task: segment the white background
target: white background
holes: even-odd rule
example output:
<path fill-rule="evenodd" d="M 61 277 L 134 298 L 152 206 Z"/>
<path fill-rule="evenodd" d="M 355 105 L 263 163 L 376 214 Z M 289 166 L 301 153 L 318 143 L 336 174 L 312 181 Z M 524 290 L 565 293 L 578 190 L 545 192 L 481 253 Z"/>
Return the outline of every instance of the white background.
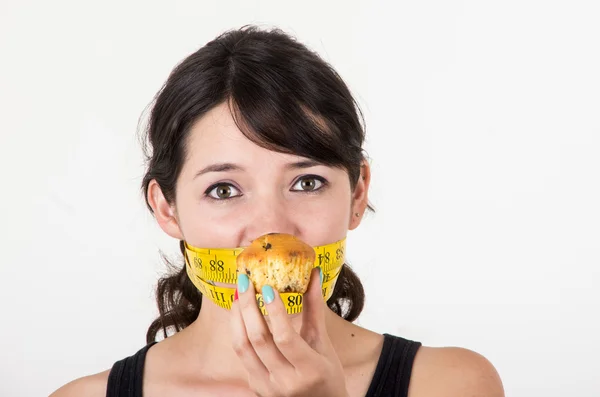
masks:
<path fill-rule="evenodd" d="M 156 313 L 152 289 L 163 270 L 158 249 L 177 259 L 178 245 L 160 230 L 144 206 L 139 187 L 144 170 L 136 133 L 138 119 L 175 64 L 224 30 L 248 23 L 280 26 L 329 60 L 352 88 L 365 113 L 373 174 L 372 200 L 379 211 L 349 236 L 349 258 L 365 284 L 368 302 L 359 324 L 376 331 L 393 333 L 434 346 L 462 346 L 482 353 L 498 368 L 508 396 L 600 396 L 600 4 L 596 1 L 467 1 L 429 0 L 395 2 L 261 1 L 225 2 L 5 1 L 0 2 L 0 165 L 1 169 L 0 222 L 0 396 L 44 396 L 74 378 L 108 369 L 115 361 L 135 352 L 145 343 L 145 331 Z"/>

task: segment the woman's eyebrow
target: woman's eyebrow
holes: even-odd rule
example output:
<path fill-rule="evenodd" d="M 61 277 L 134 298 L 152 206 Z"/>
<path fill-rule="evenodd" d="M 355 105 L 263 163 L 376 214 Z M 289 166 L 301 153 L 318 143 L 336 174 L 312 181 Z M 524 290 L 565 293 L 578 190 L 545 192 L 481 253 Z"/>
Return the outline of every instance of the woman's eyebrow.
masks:
<path fill-rule="evenodd" d="M 238 171 L 242 171 L 245 169 L 237 164 L 231 163 L 219 163 L 213 164 L 208 166 L 197 172 L 193 179 L 194 179 L 204 174 L 212 172 L 217 172 Z"/>

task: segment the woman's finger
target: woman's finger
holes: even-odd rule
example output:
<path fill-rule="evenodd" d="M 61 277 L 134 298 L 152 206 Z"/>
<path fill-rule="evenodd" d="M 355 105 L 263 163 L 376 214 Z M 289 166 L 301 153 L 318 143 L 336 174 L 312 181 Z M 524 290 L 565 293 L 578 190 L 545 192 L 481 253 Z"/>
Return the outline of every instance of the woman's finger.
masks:
<path fill-rule="evenodd" d="M 242 319 L 246 330 L 247 338 L 258 356 L 268 371 L 272 373 L 276 371 L 285 372 L 293 368 L 274 343 L 272 335 L 262 314 L 258 307 L 256 299 L 256 294 L 253 285 L 245 274 L 242 273 L 238 275 L 238 300 Z"/>
<path fill-rule="evenodd" d="M 304 362 L 315 359 L 318 355 L 295 330 L 281 298 L 278 292 L 269 286 L 264 286 L 262 292 L 268 315 L 268 321 L 271 331 L 274 343 L 285 358 L 289 361 L 291 365 L 297 368 Z"/>
<path fill-rule="evenodd" d="M 302 313 L 303 319 L 302 326 L 300 334 L 305 341 L 315 350 L 320 353 L 326 353 L 330 350 L 331 346 L 326 328 L 325 317 L 326 304 L 323 299 L 321 286 L 322 286 L 321 268 L 315 268 L 312 272 L 307 292 L 305 294 L 303 300 L 303 309 Z"/>
<path fill-rule="evenodd" d="M 232 304 L 231 313 L 231 330 L 234 350 L 244 365 L 250 377 L 256 380 L 260 379 L 267 380 L 269 379 L 269 372 L 266 367 L 256 353 L 248 338 L 239 305 L 237 301 Z"/>

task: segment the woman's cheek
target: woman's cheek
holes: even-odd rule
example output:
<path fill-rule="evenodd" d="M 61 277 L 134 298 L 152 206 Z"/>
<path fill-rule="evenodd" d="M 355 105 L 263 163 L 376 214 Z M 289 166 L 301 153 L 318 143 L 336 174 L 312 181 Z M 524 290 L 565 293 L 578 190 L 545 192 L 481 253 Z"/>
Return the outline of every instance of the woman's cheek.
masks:
<path fill-rule="evenodd" d="M 308 200 L 298 205 L 294 211 L 294 218 L 300 229 L 305 231 L 304 234 L 311 236 L 311 240 L 318 241 L 313 245 L 321 245 L 336 241 L 345 237 L 348 229 L 348 216 L 350 209 L 350 203 L 333 197 L 325 197 L 321 200 Z"/>
<path fill-rule="evenodd" d="M 236 243 L 236 238 L 243 224 L 244 208 L 238 204 L 225 202 L 221 203 L 209 201 L 210 199 L 203 198 L 200 203 L 197 202 L 179 210 L 180 220 L 184 235 L 188 243 L 198 247 L 209 248 L 227 248 L 234 247 Z"/>

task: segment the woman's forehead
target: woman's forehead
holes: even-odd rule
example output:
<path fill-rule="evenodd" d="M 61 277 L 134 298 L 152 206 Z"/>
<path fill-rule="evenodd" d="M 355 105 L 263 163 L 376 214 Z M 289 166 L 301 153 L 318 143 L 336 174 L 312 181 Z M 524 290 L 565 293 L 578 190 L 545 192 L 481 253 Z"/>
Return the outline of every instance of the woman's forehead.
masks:
<path fill-rule="evenodd" d="M 227 141 L 235 141 L 240 139 L 243 135 L 236 124 L 234 120 L 227 104 L 223 103 L 215 107 L 209 111 L 193 124 L 190 133 L 190 143 L 196 143 L 199 145 L 209 145 L 215 143 L 227 143 Z"/>
<path fill-rule="evenodd" d="M 196 167 L 219 163 L 228 163 L 269 166 L 286 165 L 292 163 L 306 162 L 311 159 L 293 154 L 283 153 L 267 149 L 256 144 L 243 134 L 234 120 L 227 104 L 221 104 L 209 111 L 192 126 L 187 144 L 187 160 Z"/>

